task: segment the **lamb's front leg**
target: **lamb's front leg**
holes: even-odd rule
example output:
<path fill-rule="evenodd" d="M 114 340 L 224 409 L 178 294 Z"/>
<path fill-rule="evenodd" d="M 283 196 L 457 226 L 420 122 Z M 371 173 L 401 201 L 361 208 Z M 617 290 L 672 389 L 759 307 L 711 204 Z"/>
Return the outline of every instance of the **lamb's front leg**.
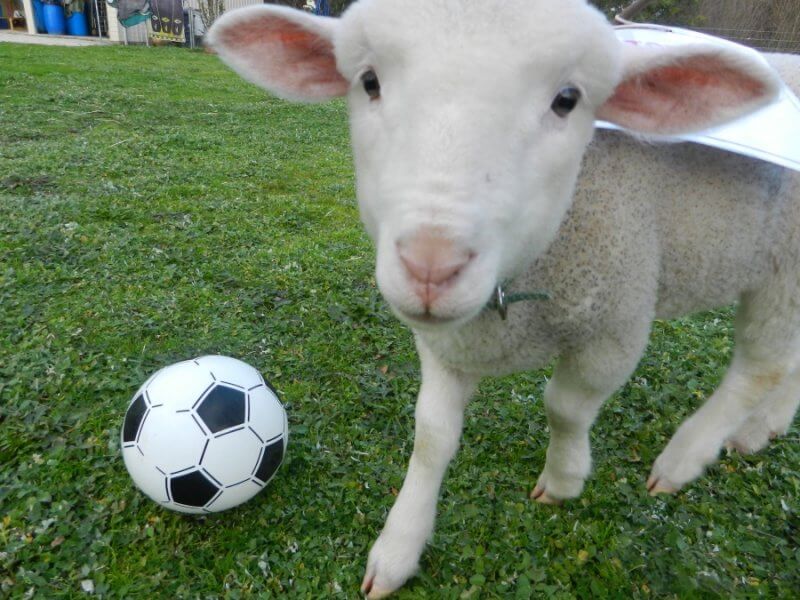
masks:
<path fill-rule="evenodd" d="M 477 383 L 477 378 L 453 371 L 443 366 L 422 344 L 418 343 L 422 372 L 422 382 L 415 413 L 415 444 L 404 483 L 380 535 L 370 551 L 362 589 L 370 599 L 381 598 L 401 587 L 415 572 L 425 544 L 433 529 L 440 486 L 448 464 L 457 451 L 462 429 L 464 409 Z"/>

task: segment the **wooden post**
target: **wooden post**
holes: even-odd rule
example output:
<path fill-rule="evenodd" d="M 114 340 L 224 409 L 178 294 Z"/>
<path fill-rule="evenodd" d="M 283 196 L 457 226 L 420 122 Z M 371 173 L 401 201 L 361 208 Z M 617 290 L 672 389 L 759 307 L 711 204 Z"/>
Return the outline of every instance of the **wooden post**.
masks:
<path fill-rule="evenodd" d="M 36 34 L 37 30 L 35 20 L 35 15 L 32 0 L 23 0 L 23 5 L 25 16 L 25 20 L 28 33 L 32 34 Z M 13 11 L 14 4 L 12 1 L 10 4 L 12 11 Z M 10 25 L 11 29 L 13 29 L 13 25 Z"/>
<path fill-rule="evenodd" d="M 119 23 L 117 9 L 107 5 L 106 8 L 108 37 L 110 41 L 119 42 L 123 41 L 120 33 L 120 29 L 123 29 Z"/>

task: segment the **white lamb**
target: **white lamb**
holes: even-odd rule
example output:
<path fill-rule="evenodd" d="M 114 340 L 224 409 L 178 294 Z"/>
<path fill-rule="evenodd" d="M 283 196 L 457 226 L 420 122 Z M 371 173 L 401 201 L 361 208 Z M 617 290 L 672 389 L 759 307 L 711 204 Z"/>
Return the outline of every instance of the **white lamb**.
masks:
<path fill-rule="evenodd" d="M 540 368 L 556 356 L 558 361 L 544 398 L 551 433 L 547 459 L 531 497 L 550 504 L 578 496 L 590 471 L 589 429 L 603 401 L 628 379 L 645 348 L 652 321 L 739 301 L 734 358 L 717 392 L 678 430 L 655 464 L 647 484 L 651 493 L 674 492 L 700 475 L 726 443 L 750 453 L 789 429 L 800 398 L 800 175 L 781 167 L 694 144 L 647 145 L 618 132 L 595 131 L 594 120 L 603 119 L 646 137 L 695 131 L 734 119 L 771 101 L 779 88 L 776 70 L 796 92 L 800 86 L 800 59 L 779 54 L 767 57 L 774 70 L 743 52 L 703 45 L 662 48 L 621 44 L 601 14 L 581 0 L 360 0 L 338 21 L 283 8 L 262 6 L 226 13 L 211 30 L 212 43 L 222 58 L 246 78 L 284 98 L 311 101 L 348 96 L 361 218 L 377 247 L 377 282 L 397 316 L 415 331 L 423 378 L 416 409 L 416 440 L 405 483 L 370 554 L 362 590 L 374 599 L 393 592 L 411 576 L 433 527 L 440 483 L 459 443 L 464 407 L 482 376 Z M 504 321 L 490 303 L 501 283 L 513 292 L 546 291 L 550 299 L 515 303 Z"/>

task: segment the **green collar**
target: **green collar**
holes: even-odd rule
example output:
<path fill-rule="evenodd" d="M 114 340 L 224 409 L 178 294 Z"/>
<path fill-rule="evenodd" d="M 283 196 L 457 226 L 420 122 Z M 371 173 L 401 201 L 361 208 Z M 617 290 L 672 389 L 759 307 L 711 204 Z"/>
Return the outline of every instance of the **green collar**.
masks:
<path fill-rule="evenodd" d="M 497 310 L 502 320 L 507 320 L 508 306 L 513 303 L 524 301 L 533 300 L 537 301 L 550 300 L 551 296 L 549 292 L 545 291 L 524 292 L 507 294 L 504 289 L 503 283 L 496 287 L 494 295 L 487 305 L 487 308 Z"/>

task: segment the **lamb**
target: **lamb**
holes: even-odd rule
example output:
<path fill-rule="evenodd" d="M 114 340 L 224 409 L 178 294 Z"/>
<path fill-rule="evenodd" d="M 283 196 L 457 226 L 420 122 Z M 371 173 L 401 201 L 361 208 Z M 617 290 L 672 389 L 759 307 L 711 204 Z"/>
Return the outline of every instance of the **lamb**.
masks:
<path fill-rule="evenodd" d="M 362 590 L 372 599 L 389 595 L 411 578 L 433 527 L 440 484 L 459 443 L 464 409 L 481 377 L 539 368 L 558 359 L 543 397 L 551 435 L 545 465 L 531 495 L 537 502 L 556 503 L 579 496 L 591 468 L 588 432 L 603 401 L 628 380 L 645 348 L 653 318 L 668 318 L 738 301 L 735 353 L 719 389 L 679 429 L 656 461 L 646 485 L 651 493 L 673 493 L 699 476 L 725 444 L 754 453 L 790 427 L 800 399 L 800 174 L 775 165 L 694 144 L 648 144 L 639 139 L 697 131 L 740 117 L 774 100 L 781 76 L 796 93 L 800 88 L 800 58 L 771 54 L 767 63 L 737 51 L 700 44 L 669 48 L 621 44 L 602 15 L 582 0 L 359 0 L 339 19 L 317 17 L 281 7 L 256 6 L 223 15 L 209 33 L 213 47 L 241 76 L 286 99 L 312 101 L 348 97 L 360 216 L 377 249 L 376 274 L 379 287 L 395 314 L 414 331 L 423 376 L 415 414 L 415 443 L 404 485 L 369 556 Z M 512 292 L 546 291 L 549 299 L 514 303 L 504 320 L 493 307 L 501 286 Z M 636 135 L 594 129 L 597 118 L 614 123 Z"/>

